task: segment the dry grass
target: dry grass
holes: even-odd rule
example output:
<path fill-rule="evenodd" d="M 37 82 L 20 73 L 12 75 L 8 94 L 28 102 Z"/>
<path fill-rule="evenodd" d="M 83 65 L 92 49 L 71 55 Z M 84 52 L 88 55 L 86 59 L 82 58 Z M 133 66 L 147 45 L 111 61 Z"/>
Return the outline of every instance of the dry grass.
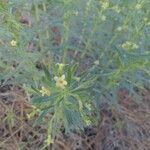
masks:
<path fill-rule="evenodd" d="M 80 134 L 76 133 L 72 133 L 66 136 L 63 134 L 56 138 L 55 143 L 46 149 L 53 150 L 150 150 L 150 91 L 143 91 L 139 93 L 143 98 L 142 103 L 138 104 L 136 103 L 126 90 L 120 90 L 118 93 L 119 101 L 120 105 L 120 109 L 117 110 L 108 106 L 109 105 L 104 103 L 100 106 L 101 114 L 101 119 L 99 127 L 90 127 L 86 128 L 84 133 Z M 40 150 L 43 144 L 46 137 L 46 128 L 43 126 L 33 127 L 34 120 L 28 120 L 27 115 L 31 110 L 31 104 L 27 100 L 26 96 L 21 89 L 12 86 L 10 87 L 1 88 L 0 99 L 0 149 L 5 150 Z"/>

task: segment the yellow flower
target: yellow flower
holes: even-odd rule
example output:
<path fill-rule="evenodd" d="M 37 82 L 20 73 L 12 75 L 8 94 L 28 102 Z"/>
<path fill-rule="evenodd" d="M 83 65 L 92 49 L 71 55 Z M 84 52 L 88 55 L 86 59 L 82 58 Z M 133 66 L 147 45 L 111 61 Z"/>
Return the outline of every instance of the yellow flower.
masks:
<path fill-rule="evenodd" d="M 42 90 L 41 88 L 40 92 L 42 95 L 43 96 L 47 95 L 48 96 L 52 95 L 51 94 L 51 92 L 49 90 L 42 86 Z"/>
<path fill-rule="evenodd" d="M 122 31 L 123 28 L 120 26 L 117 28 L 117 31 Z"/>
<path fill-rule="evenodd" d="M 15 47 L 17 44 L 18 43 L 14 40 L 13 40 L 10 42 L 11 46 Z"/>
<path fill-rule="evenodd" d="M 28 120 L 29 119 L 33 118 L 36 114 L 40 112 L 40 108 L 39 110 L 36 106 L 32 106 L 33 111 L 28 114 L 27 115 Z"/>
<path fill-rule="evenodd" d="M 62 63 L 60 63 L 55 64 L 61 67 L 64 67 L 66 65 Z"/>
<path fill-rule="evenodd" d="M 109 6 L 109 2 L 107 1 L 103 2 L 102 3 L 102 7 L 103 9 L 107 9 Z"/>
<path fill-rule="evenodd" d="M 145 22 L 149 21 L 148 20 L 147 16 L 146 18 L 145 16 L 143 20 L 145 21 L 143 22 Z"/>
<path fill-rule="evenodd" d="M 135 7 L 135 8 L 139 10 L 140 9 L 142 8 L 142 5 L 138 3 Z"/>
<path fill-rule="evenodd" d="M 101 21 L 105 21 L 106 20 L 106 16 L 102 15 L 101 19 L 103 20 Z"/>
<path fill-rule="evenodd" d="M 63 68 L 66 64 L 60 63 L 55 64 L 58 65 L 59 68 Z"/>
<path fill-rule="evenodd" d="M 128 41 L 126 41 L 126 42 L 122 44 L 122 48 L 127 49 L 125 50 L 130 50 L 131 48 L 131 50 L 139 48 L 140 47 L 136 44 L 132 42 Z"/>
<path fill-rule="evenodd" d="M 62 69 L 67 65 L 62 63 L 58 63 L 55 65 L 58 65 L 58 69 L 60 73 L 64 70 Z"/>
<path fill-rule="evenodd" d="M 67 84 L 67 81 L 65 79 L 65 75 L 60 76 L 62 77 L 55 76 L 54 79 L 56 82 L 56 86 L 62 89 L 64 89 Z"/>
<path fill-rule="evenodd" d="M 97 60 L 95 61 L 94 62 L 95 65 L 99 65 L 99 60 Z"/>

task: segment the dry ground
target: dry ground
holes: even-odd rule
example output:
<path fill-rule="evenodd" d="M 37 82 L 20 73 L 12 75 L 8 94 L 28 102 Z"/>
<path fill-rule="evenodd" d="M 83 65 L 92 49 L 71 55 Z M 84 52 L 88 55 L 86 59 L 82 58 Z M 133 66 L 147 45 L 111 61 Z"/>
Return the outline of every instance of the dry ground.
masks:
<path fill-rule="evenodd" d="M 150 91 L 147 90 L 138 92 L 142 96 L 142 100 L 140 104 L 136 103 L 126 90 L 120 89 L 118 94 L 120 109 L 110 108 L 108 104 L 106 103 L 101 104 L 100 109 L 101 118 L 98 127 L 89 127 L 85 128 L 85 132 L 80 134 L 76 133 L 72 133 L 69 135 L 61 135 L 57 137 L 54 144 L 47 148 L 47 150 L 150 150 Z M 46 128 L 43 126 L 33 127 L 34 120 L 28 120 L 27 115 L 31 109 L 31 105 L 26 95 L 20 88 L 12 86 L 7 86 L 0 89 L 0 150 L 41 150 L 44 141 L 46 136 Z"/>

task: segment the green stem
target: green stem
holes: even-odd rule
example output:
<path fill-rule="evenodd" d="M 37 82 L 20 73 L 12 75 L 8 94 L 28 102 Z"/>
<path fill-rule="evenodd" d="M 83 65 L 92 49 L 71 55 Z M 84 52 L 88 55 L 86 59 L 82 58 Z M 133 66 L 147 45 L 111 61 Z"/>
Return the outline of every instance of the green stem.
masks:
<path fill-rule="evenodd" d="M 65 36 L 64 41 L 65 45 L 66 44 L 68 40 L 69 27 L 68 23 L 69 25 L 68 20 L 67 18 L 64 22 L 65 33 L 64 38 Z M 65 64 L 66 63 L 66 59 L 68 50 L 66 46 L 64 47 L 64 51 L 62 63 Z"/>
<path fill-rule="evenodd" d="M 38 5 L 36 3 L 35 7 L 35 11 L 36 19 L 37 24 L 39 24 L 40 18 Z M 43 48 L 42 40 L 40 32 L 38 30 L 39 40 L 39 45 L 41 51 Z"/>
<path fill-rule="evenodd" d="M 48 26 L 46 26 L 46 38 L 49 39 L 49 35 Z M 47 10 L 46 7 L 46 4 L 44 2 L 42 3 L 44 12 L 48 11 Z"/>

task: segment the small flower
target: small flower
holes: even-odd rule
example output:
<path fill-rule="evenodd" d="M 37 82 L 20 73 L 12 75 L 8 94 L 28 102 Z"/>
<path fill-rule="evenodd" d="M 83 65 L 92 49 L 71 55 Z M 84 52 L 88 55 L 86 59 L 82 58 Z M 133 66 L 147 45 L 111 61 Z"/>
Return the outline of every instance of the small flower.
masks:
<path fill-rule="evenodd" d="M 106 16 L 102 15 L 101 19 L 103 20 L 101 21 L 105 21 L 106 20 Z"/>
<path fill-rule="evenodd" d="M 27 114 L 27 118 L 30 119 L 31 119 L 31 115 L 29 114 Z"/>
<path fill-rule="evenodd" d="M 62 77 L 55 76 L 54 79 L 56 82 L 56 86 L 62 89 L 64 89 L 67 84 L 67 81 L 65 79 L 65 75 L 60 76 Z"/>
<path fill-rule="evenodd" d="M 51 94 L 51 92 L 49 90 L 42 86 L 42 90 L 41 88 L 40 92 L 42 95 L 43 96 L 47 95 L 48 96 L 52 95 Z"/>
<path fill-rule="evenodd" d="M 120 25 L 117 29 L 117 31 L 122 31 L 122 27 Z"/>
<path fill-rule="evenodd" d="M 63 70 L 63 68 L 67 65 L 62 63 L 58 63 L 55 65 L 58 65 L 58 69 L 61 73 Z"/>
<path fill-rule="evenodd" d="M 148 18 L 146 17 L 145 16 L 143 20 L 146 22 L 148 21 Z"/>
<path fill-rule="evenodd" d="M 95 65 L 99 65 L 99 60 L 97 60 L 95 61 L 94 62 Z"/>
<path fill-rule="evenodd" d="M 150 20 L 146 17 L 143 18 L 143 19 L 146 25 L 148 25 L 150 22 Z"/>
<path fill-rule="evenodd" d="M 14 40 L 13 40 L 10 42 L 11 46 L 15 47 L 17 44 L 18 43 Z"/>
<path fill-rule="evenodd" d="M 63 68 L 65 65 L 66 64 L 60 63 L 55 64 L 57 65 L 61 68 Z"/>
<path fill-rule="evenodd" d="M 142 8 L 142 5 L 140 4 L 136 4 L 135 8 L 139 10 L 140 9 Z"/>
<path fill-rule="evenodd" d="M 139 48 L 140 47 L 136 44 L 132 42 L 128 41 L 126 41 L 126 42 L 122 44 L 122 48 L 126 49 L 127 50 L 131 50 Z"/>
<path fill-rule="evenodd" d="M 36 114 L 40 112 L 40 108 L 39 110 L 36 106 L 32 106 L 33 111 L 28 114 L 27 115 L 28 120 L 29 119 L 33 118 Z"/>
<path fill-rule="evenodd" d="M 107 9 L 109 6 L 109 2 L 107 1 L 102 3 L 102 7 L 103 9 Z"/>

